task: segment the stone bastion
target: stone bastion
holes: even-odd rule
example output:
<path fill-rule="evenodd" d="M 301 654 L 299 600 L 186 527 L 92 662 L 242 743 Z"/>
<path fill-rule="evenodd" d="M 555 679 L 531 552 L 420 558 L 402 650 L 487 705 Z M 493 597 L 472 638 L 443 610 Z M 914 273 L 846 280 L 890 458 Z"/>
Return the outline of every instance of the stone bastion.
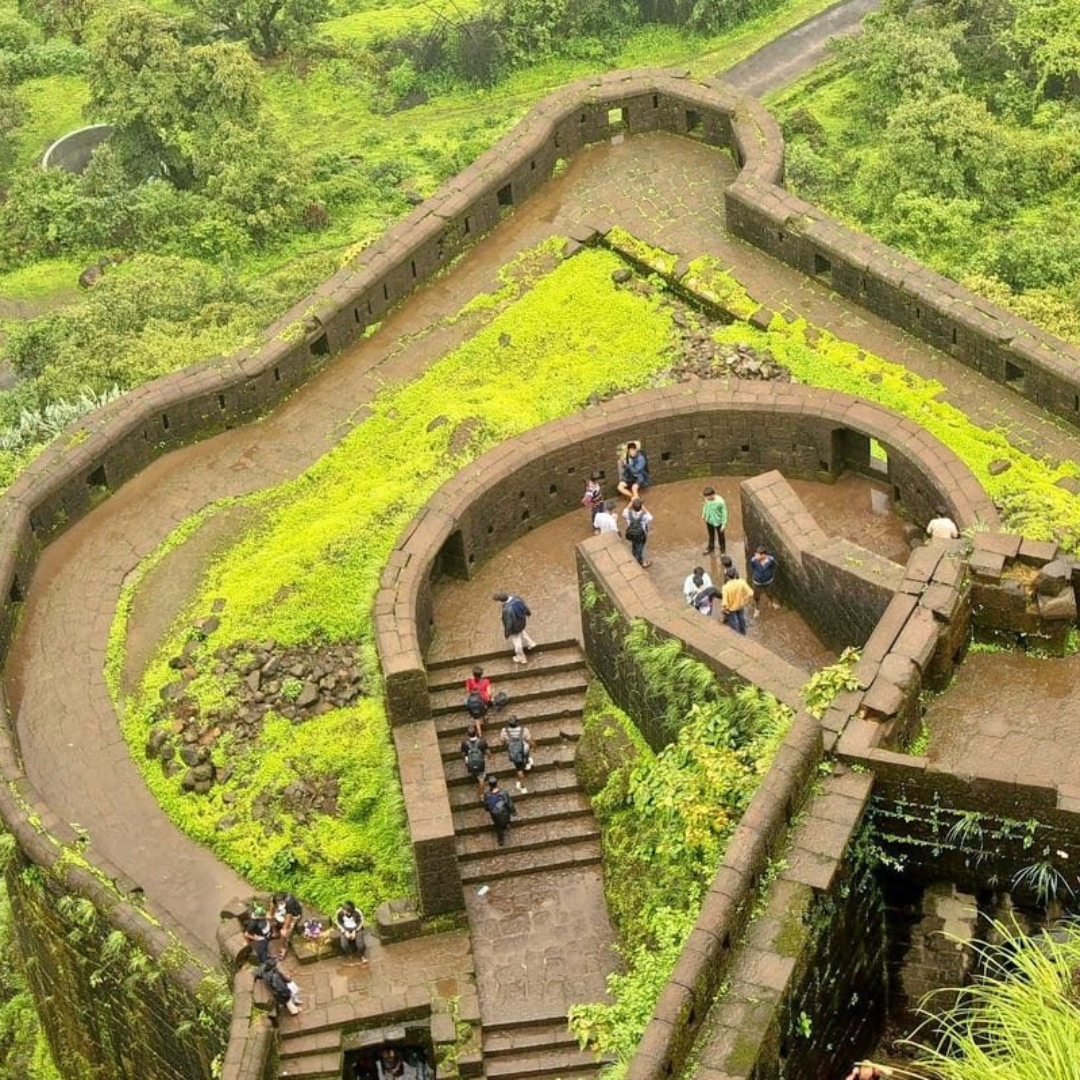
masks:
<path fill-rule="evenodd" d="M 278 402 L 489 231 L 549 178 L 559 161 L 614 134 L 664 130 L 729 150 L 741 171 L 723 195 L 729 230 L 1073 424 L 1080 422 L 1080 353 L 1060 341 L 892 250 L 838 224 L 782 187 L 784 148 L 777 125 L 760 105 L 716 81 L 669 70 L 635 70 L 577 81 L 543 100 L 507 136 L 266 330 L 259 344 L 155 380 L 83 419 L 47 448 L 0 499 L 0 643 L 6 656 L 17 630 L 21 604 L 41 552 L 52 539 L 151 461 L 177 447 L 254 418 Z M 847 468 L 867 469 L 871 437 L 889 449 L 889 478 L 902 504 L 917 518 L 942 501 L 963 524 L 998 524 L 994 508 L 959 460 L 911 422 L 840 394 L 752 387 L 692 393 L 682 386 L 612 403 L 523 437 L 490 455 L 488 478 L 469 468 L 436 495 L 403 537 L 385 572 L 375 614 L 396 738 L 412 730 L 426 753 L 423 651 L 430 624 L 430 575 L 465 573 L 523 530 L 572 506 L 581 472 L 597 444 L 644 431 L 672 475 L 703 468 L 758 477 L 743 490 L 748 512 L 800 568 L 797 601 L 810 606 L 844 574 L 842 550 L 806 543 L 815 526 L 793 501 L 782 474 L 828 478 Z M 234 1021 L 199 1023 L 207 969 L 234 966 L 234 955 L 213 956 L 126 879 L 122 868 L 86 858 L 77 831 L 53 813 L 24 772 L 6 700 L 0 736 L 0 817 L 18 845 L 6 872 L 33 984 L 53 1046 L 93 1046 L 103 1076 L 195 1079 L 227 1047 L 225 1076 L 270 1077 L 274 1069 L 273 1042 L 247 1022 L 250 995 L 237 995 Z M 862 763 L 896 791 L 926 788 L 927 761 L 896 753 L 894 734 L 910 725 L 913 697 L 924 679 L 940 679 L 958 657 L 951 630 L 963 625 L 966 577 L 941 553 L 918 553 L 883 586 L 847 575 L 855 601 L 844 611 L 821 606 L 823 628 L 856 625 L 871 635 L 857 699 L 840 701 L 822 724 L 802 715 L 733 844 L 688 951 L 651 1024 L 633 1070 L 636 1077 L 672 1075 L 715 987 L 718 952 L 730 947 L 738 915 L 716 910 L 757 883 L 766 853 L 799 804 L 811 764 L 825 751 Z M 93 909 L 88 949 L 116 930 L 161 966 L 164 989 L 148 1002 L 118 979 L 92 986 L 87 971 L 73 962 L 63 923 L 48 914 L 65 895 Z M 432 813 L 410 823 L 427 913 L 461 907 L 439 796 L 441 769 L 405 778 L 431 796 Z M 1038 806 L 1071 835 L 1076 801 L 1053 787 L 1019 790 L 1005 778 L 938 777 L 961 803 Z M 582 547 L 581 568 L 628 617 L 640 608 L 643 584 L 616 554 L 590 543 Z M 733 678 L 763 679 L 761 656 L 722 656 L 676 625 L 667 628 Z M 1046 560 L 1049 553 L 1020 538 L 1003 538 L 982 551 L 988 558 Z M 494 511 L 479 513 L 494 484 L 507 494 Z M 587 644 L 601 673 L 603 649 L 595 633 Z M 69 999 L 96 1003 L 85 1011 L 56 1008 Z"/>

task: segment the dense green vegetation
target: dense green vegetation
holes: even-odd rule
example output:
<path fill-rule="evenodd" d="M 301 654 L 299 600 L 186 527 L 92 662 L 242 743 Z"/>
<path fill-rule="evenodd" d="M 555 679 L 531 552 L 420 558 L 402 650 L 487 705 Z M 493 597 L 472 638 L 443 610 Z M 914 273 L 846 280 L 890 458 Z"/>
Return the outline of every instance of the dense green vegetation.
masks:
<path fill-rule="evenodd" d="M 808 199 L 1072 341 L 1080 341 L 1080 241 L 1073 226 L 1080 208 L 1080 122 L 1080 39 L 1075 7 L 1058 0 L 950 0 L 940 5 L 888 0 L 880 12 L 868 16 L 864 35 L 837 41 L 835 65 L 777 99 L 788 141 L 787 178 Z"/>
<path fill-rule="evenodd" d="M 922 1004 L 927 1025 L 907 1044 L 915 1059 L 911 1075 L 931 1080 L 987 1080 L 996 1076 L 1012 1080 L 1036 1080 L 1073 1075 L 1080 1050 L 1080 1014 L 1076 994 L 1077 972 L 1080 968 L 1080 934 L 1073 925 L 1052 936 L 1023 937 L 1015 927 L 995 924 L 994 929 L 1001 943 L 976 945 L 980 975 L 969 986 L 939 991 L 948 1004 L 939 1008 L 934 994 Z"/>
<path fill-rule="evenodd" d="M 571 1009 L 571 1028 L 584 1043 L 617 1060 L 613 1075 L 622 1075 L 637 1046 L 661 992 L 698 915 L 703 898 L 723 856 L 726 843 L 770 763 L 790 723 L 792 712 L 763 691 L 749 686 L 729 695 L 723 692 L 711 670 L 685 654 L 677 639 L 658 644 L 644 624 L 636 623 L 626 637 L 625 648 L 646 675 L 650 692 L 661 704 L 674 740 L 657 755 L 650 750 L 633 724 L 596 686 L 589 690 L 582 741 L 584 755 L 599 757 L 606 782 L 592 800 L 602 834 L 606 896 L 626 970 L 608 978 L 613 1004 L 580 1004 Z"/>
<path fill-rule="evenodd" d="M 48 1044 L 38 1020 L 33 999 L 27 984 L 12 923 L 12 913 L 6 887 L 0 878 L 0 1080 L 61 1080 L 61 1076 L 53 1063 Z"/>
<path fill-rule="evenodd" d="M 672 323 L 659 295 L 614 288 L 610 274 L 623 263 L 612 253 L 590 250 L 554 266 L 562 241 L 555 238 L 506 269 L 501 292 L 479 298 L 454 319 L 467 319 L 474 335 L 410 383 L 381 393 L 369 414 L 336 449 L 294 481 L 248 500 L 258 511 L 258 524 L 213 565 L 186 618 L 179 620 L 126 711 L 124 731 L 151 787 L 173 819 L 262 888 L 287 888 L 330 911 L 346 893 L 366 905 L 409 891 L 409 858 L 385 712 L 378 693 L 354 710 L 334 711 L 300 726 L 272 720 L 230 780 L 205 797 L 181 793 L 179 777 L 169 778 L 141 753 L 150 727 L 162 718 L 160 688 L 176 677 L 167 662 L 182 649 L 193 616 L 207 615 L 215 598 L 225 599 L 215 642 L 271 639 L 283 645 L 312 641 L 356 641 L 373 685 L 378 678 L 371 635 L 371 612 L 381 569 L 402 528 L 436 488 L 476 455 L 521 432 L 581 407 L 591 396 L 646 386 L 670 361 Z M 259 793 L 280 794 L 296 778 L 323 775 L 329 768 L 341 783 L 340 813 L 298 828 L 283 813 L 271 836 L 249 811 Z M 195 661 L 200 675 L 187 691 L 208 711 L 229 691 L 214 671 L 216 658 L 208 654 Z M 223 832 L 215 824 L 227 812 L 238 822 Z M 125 602 L 113 643 L 122 649 Z"/>
<path fill-rule="evenodd" d="M 711 73 L 827 3 L 821 0 L 734 0 L 721 4 L 676 0 L 501 0 L 375 3 L 370 0 L 157 0 L 111 5 L 95 0 L 0 0 L 0 331 L 21 384 L 0 394 L 0 427 L 19 430 L 0 446 L 0 488 L 38 451 L 62 417 L 70 420 L 108 393 L 241 346 L 394 221 L 499 138 L 537 98 L 574 76 L 601 68 L 688 61 Z M 118 131 L 81 178 L 36 167 L 43 149 L 58 136 L 89 121 L 116 123 Z M 74 285 L 81 269 L 102 265 L 103 281 L 82 301 Z M 93 298 L 105 284 L 122 297 Z"/>

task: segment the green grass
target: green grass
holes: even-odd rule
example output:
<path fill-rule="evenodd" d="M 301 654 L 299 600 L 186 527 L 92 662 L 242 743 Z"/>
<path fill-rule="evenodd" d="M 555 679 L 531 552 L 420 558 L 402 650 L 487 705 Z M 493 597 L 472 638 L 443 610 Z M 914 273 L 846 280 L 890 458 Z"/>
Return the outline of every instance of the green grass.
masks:
<path fill-rule="evenodd" d="M 363 4 L 360 10 L 323 22 L 321 29 L 328 38 L 337 43 L 358 43 L 366 45 L 381 37 L 386 38 L 398 36 L 410 31 L 422 31 L 434 25 L 441 16 L 459 21 L 479 11 L 481 7 L 481 0 L 457 0 L 432 3 L 427 0 L 387 0 L 383 3 Z"/>
<path fill-rule="evenodd" d="M 370 676 L 377 678 L 370 614 L 382 567 L 402 528 L 436 488 L 478 454 L 534 426 L 575 411 L 593 394 L 645 386 L 667 365 L 673 337 L 670 317 L 657 298 L 614 288 L 610 274 L 623 263 L 610 252 L 588 250 L 530 282 L 552 262 L 563 241 L 556 239 L 518 260 L 506 277 L 503 301 L 471 304 L 469 318 L 484 324 L 471 339 L 429 367 L 416 381 L 380 393 L 367 417 L 340 445 L 296 480 L 248 500 L 261 512 L 260 524 L 214 563 L 186 614 L 149 667 L 140 691 L 125 709 L 124 734 L 153 791 L 174 821 L 263 888 L 286 886 L 324 908 L 347 892 L 365 905 L 409 890 L 408 851 L 387 723 L 380 697 L 303 726 L 306 751 L 286 750 L 285 728 L 271 728 L 234 779 L 205 797 L 186 795 L 142 754 L 147 732 L 159 715 L 159 689 L 176 677 L 167 660 L 182 647 L 191 616 L 206 614 L 214 597 L 226 598 L 214 646 L 242 639 L 357 641 Z M 280 841 L 242 811 L 250 791 L 280 792 L 296 771 L 317 768 L 320 753 L 356 798 L 343 808 L 344 820 L 320 820 L 299 838 L 282 822 Z M 209 659 L 188 691 L 207 709 L 220 704 L 226 692 Z M 226 832 L 215 832 L 214 822 L 227 811 L 221 796 L 230 789 L 239 797 L 231 810 L 239 824 Z M 472 430 L 466 446 L 455 454 L 450 442 L 463 424 Z M 360 860 L 359 845 L 376 868 L 370 875 L 352 868 Z M 343 751 L 345 731 L 358 730 L 362 737 Z M 436 415 L 450 422 L 427 430 Z"/>
<path fill-rule="evenodd" d="M 1074 496 L 1055 484 L 1062 477 L 1080 475 L 1080 469 L 1074 461 L 1056 463 L 1038 459 L 1014 447 L 1004 432 L 981 428 L 955 407 L 939 399 L 944 385 L 915 375 L 901 365 L 886 361 L 825 331 L 813 329 L 801 320 L 790 324 L 778 317 L 766 333 L 739 322 L 714 332 L 716 340 L 729 343 L 745 342 L 760 350 L 770 350 L 778 363 L 787 366 L 799 382 L 842 391 L 879 403 L 913 420 L 959 455 L 1000 509 L 1007 529 L 1036 539 L 1056 539 L 1070 552 L 1080 549 L 1080 509 Z M 989 464 L 998 459 L 1008 460 L 1012 466 L 999 476 L 990 475 Z"/>
<path fill-rule="evenodd" d="M 30 165 L 39 160 L 49 145 L 65 133 L 84 126 L 88 123 L 83 111 L 90 95 L 85 79 L 80 76 L 59 75 L 25 81 L 19 88 L 19 96 L 28 111 L 26 117 L 16 132 L 16 165 Z"/>
<path fill-rule="evenodd" d="M 85 263 L 59 259 L 42 260 L 0 275 L 0 300 L 17 301 L 29 301 L 54 300 L 66 294 L 78 296 L 78 276 L 85 267 Z"/>

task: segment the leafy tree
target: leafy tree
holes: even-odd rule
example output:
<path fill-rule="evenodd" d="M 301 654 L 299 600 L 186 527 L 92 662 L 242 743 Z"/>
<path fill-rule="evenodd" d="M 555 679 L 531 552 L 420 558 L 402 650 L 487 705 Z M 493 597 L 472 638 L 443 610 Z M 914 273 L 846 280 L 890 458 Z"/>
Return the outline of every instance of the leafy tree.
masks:
<path fill-rule="evenodd" d="M 958 23 L 935 26 L 933 12 L 919 11 L 903 17 L 886 11 L 868 14 L 863 34 L 832 39 L 833 52 L 858 74 L 859 96 L 869 118 L 874 122 L 884 121 L 897 106 L 913 97 L 939 96 L 951 89 L 958 89 L 961 82 L 960 63 L 953 49 L 962 36 L 963 26 Z"/>
<path fill-rule="evenodd" d="M 21 14 L 39 24 L 47 37 L 59 35 L 66 36 L 76 44 L 82 44 L 90 21 L 98 7 L 99 0 L 19 0 L 18 9 Z"/>
<path fill-rule="evenodd" d="M 273 57 L 290 48 L 310 40 L 319 21 L 328 17 L 332 8 L 329 0 L 195 0 L 196 9 L 214 23 L 224 27 L 234 39 L 246 41 L 257 55 L 266 58 Z"/>
<path fill-rule="evenodd" d="M 24 114 L 24 106 L 13 89 L 0 83 L 0 173 L 10 167 L 14 152 L 14 144 L 13 135 L 21 122 Z"/>
<path fill-rule="evenodd" d="M 1029 0 L 1017 3 L 1015 17 L 1009 41 L 1013 55 L 1031 65 L 1037 81 L 1037 89 L 1041 94 L 1053 83 L 1058 93 L 1066 91 L 1074 95 L 1080 85 L 1080 0 Z"/>
<path fill-rule="evenodd" d="M 181 190 L 203 193 L 229 211 L 235 222 L 252 236 L 264 236 L 287 223 L 296 214 L 297 186 L 293 170 L 286 167 L 287 157 L 263 118 L 257 68 L 243 46 L 223 42 L 184 48 L 171 24 L 159 14 L 138 6 L 120 10 L 108 23 L 102 41 L 96 45 L 90 77 L 91 107 L 95 114 L 117 126 L 110 143 L 132 185 L 160 176 Z"/>

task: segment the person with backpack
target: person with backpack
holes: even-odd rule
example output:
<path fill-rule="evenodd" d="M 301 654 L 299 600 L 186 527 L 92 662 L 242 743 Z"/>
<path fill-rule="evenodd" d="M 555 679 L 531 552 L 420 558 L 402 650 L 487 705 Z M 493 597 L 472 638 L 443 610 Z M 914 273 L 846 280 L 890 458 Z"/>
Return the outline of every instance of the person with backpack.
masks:
<path fill-rule="evenodd" d="M 281 957 L 288 951 L 291 936 L 303 913 L 303 909 L 299 900 L 290 893 L 279 893 L 273 894 L 271 902 L 272 935 L 282 941 Z"/>
<path fill-rule="evenodd" d="M 481 735 L 478 726 L 474 724 L 469 726 L 466 737 L 461 744 L 461 750 L 467 771 L 478 781 L 478 796 L 483 802 L 485 791 L 485 779 L 487 772 L 486 758 L 489 748 L 488 744 Z"/>
<path fill-rule="evenodd" d="M 489 774 L 486 779 L 488 790 L 484 800 L 485 807 L 490 815 L 496 835 L 498 846 L 504 846 L 506 842 L 506 835 L 510 827 L 511 819 L 518 813 L 510 795 L 499 787 L 498 778 L 493 774 Z"/>
<path fill-rule="evenodd" d="M 532 613 L 524 599 L 516 595 L 500 592 L 493 595 L 494 600 L 502 603 L 502 620 L 505 637 L 510 640 L 514 651 L 513 662 L 521 664 L 527 663 L 526 651 L 535 648 L 535 643 L 527 633 L 527 620 Z"/>
<path fill-rule="evenodd" d="M 366 954 L 366 946 L 363 914 L 352 900 L 346 900 L 337 910 L 334 921 L 339 933 L 339 942 L 343 955 L 353 950 L 360 956 L 363 963 L 369 963 Z"/>
<path fill-rule="evenodd" d="M 494 697 L 493 687 L 490 679 L 485 677 L 482 667 L 478 666 L 473 668 L 471 677 L 465 681 L 465 707 L 477 727 L 478 733 L 482 733 L 482 722 L 493 703 Z"/>
<path fill-rule="evenodd" d="M 515 770 L 517 778 L 517 789 L 520 794 L 527 794 L 525 771 L 531 770 L 533 765 L 531 756 L 532 742 L 531 735 L 527 727 L 523 726 L 516 715 L 510 715 L 501 734 L 501 742 L 506 747 L 511 765 Z"/>
<path fill-rule="evenodd" d="M 635 498 L 622 513 L 625 522 L 624 537 L 630 543 L 633 556 L 638 563 L 644 568 L 648 568 L 651 564 L 644 556 L 645 547 L 653 517 L 649 511 L 644 507 L 643 502 L 640 498 Z"/>
<path fill-rule="evenodd" d="M 292 1015 L 296 1015 L 301 1011 L 300 1007 L 299 988 L 288 973 L 279 967 L 276 959 L 269 958 L 256 969 L 255 977 L 263 980 L 273 994 L 279 1009 L 283 1007 Z"/>

